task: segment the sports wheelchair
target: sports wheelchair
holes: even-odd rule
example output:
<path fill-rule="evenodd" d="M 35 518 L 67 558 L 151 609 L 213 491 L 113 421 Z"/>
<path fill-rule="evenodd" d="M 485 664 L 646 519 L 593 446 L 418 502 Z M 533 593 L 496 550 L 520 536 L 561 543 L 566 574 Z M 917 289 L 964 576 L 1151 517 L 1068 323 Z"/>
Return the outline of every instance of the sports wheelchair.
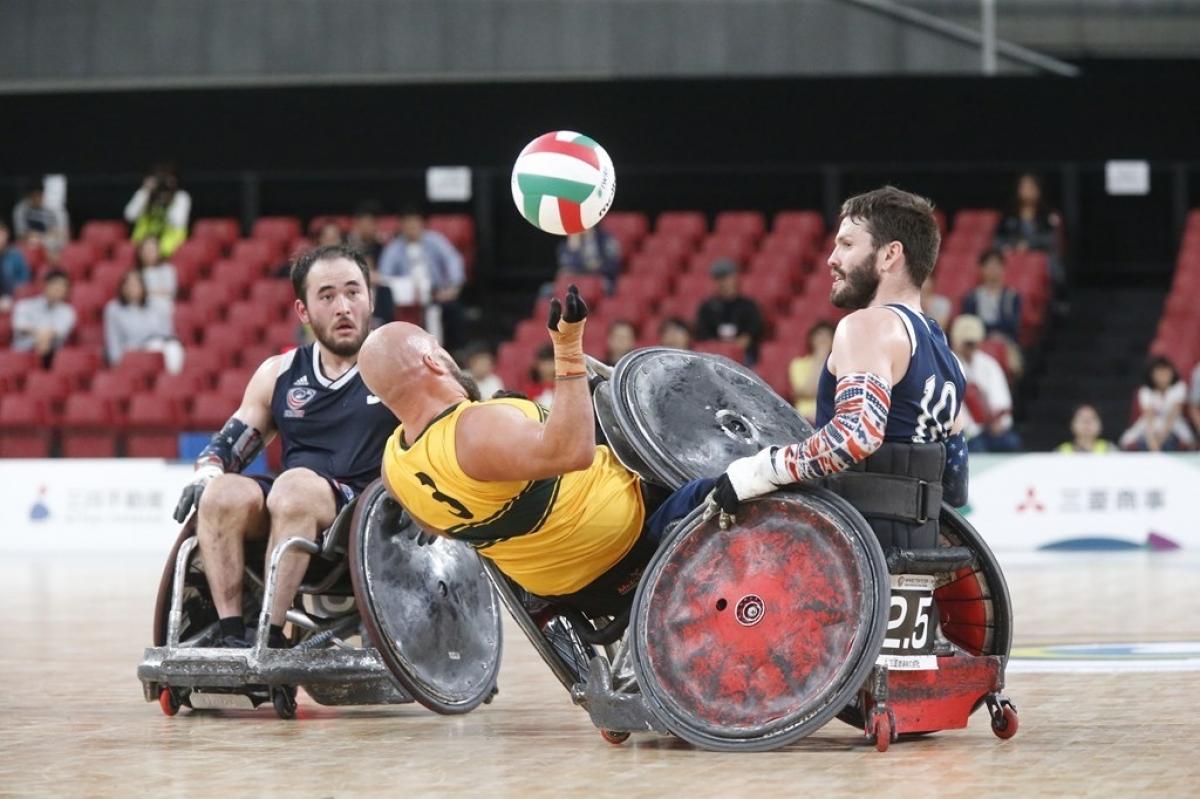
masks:
<path fill-rule="evenodd" d="M 525 594 L 488 561 L 483 565 L 508 610 L 544 661 L 609 742 L 619 745 L 634 732 L 670 733 L 700 748 L 729 751 L 770 750 L 795 742 L 836 717 L 857 728 L 882 752 L 899 736 L 965 727 L 972 712 L 986 704 L 996 736 L 1010 738 L 1019 726 L 1016 709 L 1002 692 L 1012 633 L 1011 605 L 1003 575 L 986 543 L 962 516 L 946 504 L 940 510 L 940 537 L 936 549 L 884 551 L 864 517 L 842 497 L 820 487 L 797 487 L 745 503 L 729 530 L 701 506 L 677 524 L 646 567 L 627 613 L 594 619 Z M 767 446 L 798 441 L 813 431 L 809 425 L 750 370 L 718 356 L 655 348 L 629 353 L 612 369 L 590 361 L 599 430 L 621 462 L 648 481 L 673 490 L 689 479 L 719 474 L 729 462 Z"/>
<path fill-rule="evenodd" d="M 313 541 L 293 536 L 273 550 L 265 578 L 255 564 L 263 561 L 248 551 L 243 607 L 247 627 L 258 624 L 252 649 L 214 648 L 218 620 L 197 548 L 195 513 L 185 524 L 169 555 L 160 584 L 153 623 L 153 646 L 148 648 L 137 671 L 147 701 L 158 701 L 164 714 L 174 716 L 180 708 L 255 707 L 270 701 L 281 719 L 296 716 L 298 686 L 320 705 L 343 705 L 419 703 L 440 714 L 466 713 L 494 697 L 501 650 L 500 608 L 475 554 L 467 545 L 445 539 L 420 547 L 413 538 L 416 528 L 378 479 L 339 513 L 331 526 Z M 313 556 L 288 618 L 293 630 L 289 648 L 268 647 L 268 610 L 276 591 L 278 563 L 284 554 L 296 548 Z"/>

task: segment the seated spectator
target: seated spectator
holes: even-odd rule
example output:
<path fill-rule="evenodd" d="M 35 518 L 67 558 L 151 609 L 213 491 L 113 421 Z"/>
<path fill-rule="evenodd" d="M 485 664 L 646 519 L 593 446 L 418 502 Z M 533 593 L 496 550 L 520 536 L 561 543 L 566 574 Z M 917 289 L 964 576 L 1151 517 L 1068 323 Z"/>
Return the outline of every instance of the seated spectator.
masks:
<path fill-rule="evenodd" d="M 0 220 L 0 313 L 6 313 L 11 309 L 15 290 L 31 280 L 30 268 L 21 250 L 12 245 L 9 226 L 4 222 Z"/>
<path fill-rule="evenodd" d="M 992 249 L 984 252 L 979 258 L 980 284 L 963 298 L 962 313 L 977 316 L 984 322 L 987 337 L 1003 341 L 1008 352 L 1008 371 L 1018 378 L 1023 371 L 1023 358 L 1018 344 L 1021 313 L 1021 298 L 1017 291 L 1006 285 L 1004 257 L 999 250 Z"/>
<path fill-rule="evenodd" d="M 493 397 L 497 392 L 505 389 L 503 381 L 495 372 L 495 358 L 491 349 L 485 343 L 478 342 L 467 347 L 463 355 L 463 360 L 466 370 L 475 382 L 479 390 L 480 396 L 485 399 Z"/>
<path fill-rule="evenodd" d="M 124 212 L 125 219 L 133 226 L 131 240 L 136 243 L 146 238 L 158 239 L 161 256 L 168 259 L 186 239 L 191 207 L 190 194 L 178 186 L 178 179 L 172 167 L 158 164 L 144 180 L 142 185 L 135 193 L 126 206 Z"/>
<path fill-rule="evenodd" d="M 600 227 L 594 227 L 580 233 L 568 235 L 559 245 L 557 254 L 559 274 L 571 274 L 596 275 L 604 278 L 607 290 L 610 294 L 621 271 L 621 255 L 619 242 Z"/>
<path fill-rule="evenodd" d="M 683 350 L 691 350 L 691 331 L 686 321 L 677 317 L 669 317 L 661 322 L 658 332 L 660 346 Z"/>
<path fill-rule="evenodd" d="M 341 229 L 337 223 L 333 222 L 328 222 L 319 229 L 316 241 L 316 247 L 339 245 L 345 243 Z"/>
<path fill-rule="evenodd" d="M 637 346 L 637 339 L 636 330 L 630 322 L 623 320 L 617 320 L 610 325 L 607 336 L 606 345 L 606 357 L 605 362 L 611 365 L 615 364 L 618 360 Z"/>
<path fill-rule="evenodd" d="M 977 388 L 984 406 L 983 411 L 971 414 L 979 427 L 978 434 L 968 440 L 968 450 L 975 452 L 1018 452 L 1022 445 L 1019 435 L 1013 428 L 1011 393 L 1003 369 L 997 361 L 979 348 L 979 344 L 985 337 L 984 323 L 977 316 L 962 314 L 952 324 L 950 339 L 953 352 L 960 360 L 968 385 Z"/>
<path fill-rule="evenodd" d="M 1200 434 L 1200 363 L 1197 363 L 1193 370 L 1191 377 L 1191 387 L 1190 391 L 1188 412 L 1192 423 L 1193 429 Z"/>
<path fill-rule="evenodd" d="M 1122 434 L 1119 442 L 1122 449 L 1134 451 L 1168 452 L 1192 449 L 1195 443 L 1193 434 L 1184 417 L 1184 408 L 1187 397 L 1187 389 L 1173 363 L 1167 358 L 1159 356 L 1152 359 L 1147 369 L 1143 385 L 1138 390 L 1136 396 L 1139 414 L 1133 425 Z"/>
<path fill-rule="evenodd" d="M 163 353 L 166 370 L 173 375 L 182 369 L 184 358 L 183 346 L 174 335 L 170 310 L 161 304 L 150 301 L 141 272 L 135 269 L 126 274 L 119 287 L 117 296 L 105 305 L 103 316 L 106 358 L 110 365 L 116 365 L 125 353 L 132 350 L 149 350 Z"/>
<path fill-rule="evenodd" d="M 527 397 L 548 410 L 552 405 L 555 386 L 555 378 L 556 374 L 552 344 L 547 344 L 538 349 L 529 374 L 529 382 L 522 391 Z"/>
<path fill-rule="evenodd" d="M 1031 173 L 1026 173 L 1019 176 L 1010 209 L 999 225 L 995 240 L 995 246 L 1004 251 L 1014 250 L 1018 251 L 1035 250 L 1047 253 L 1051 277 L 1056 286 L 1061 287 L 1065 281 L 1060 241 L 1061 219 L 1058 213 L 1050 209 L 1044 198 L 1042 182 L 1038 176 Z"/>
<path fill-rule="evenodd" d="M 58 252 L 70 239 L 67 215 L 65 209 L 51 207 L 47 204 L 43 184 L 39 182 L 29 188 L 13 210 L 13 234 L 17 240 L 35 247 L 43 247 L 52 252 Z"/>
<path fill-rule="evenodd" d="M 140 273 L 149 302 L 164 308 L 169 312 L 173 309 L 178 285 L 175 267 L 161 256 L 157 239 L 148 236 L 139 243 L 135 252 L 135 267 Z"/>
<path fill-rule="evenodd" d="M 921 294 L 922 311 L 928 317 L 934 320 L 942 330 L 948 330 L 950 321 L 953 314 L 953 305 L 950 299 L 942 295 L 935 293 L 932 277 L 928 277 L 922 285 Z"/>
<path fill-rule="evenodd" d="M 346 238 L 346 243 L 366 256 L 370 264 L 377 264 L 383 250 L 383 245 L 378 227 L 378 218 L 381 212 L 377 203 L 369 201 L 359 205 L 355 212 L 351 228 Z"/>
<path fill-rule="evenodd" d="M 808 354 L 792 360 L 789 366 L 789 377 L 793 393 L 795 406 L 802 416 L 811 422 L 815 422 L 817 388 L 821 372 L 830 354 L 835 330 L 833 325 L 825 321 L 819 321 L 809 329 L 807 336 Z"/>
<path fill-rule="evenodd" d="M 1079 453 L 1100 454 L 1115 451 L 1115 446 L 1110 442 L 1102 438 L 1102 421 L 1095 407 L 1089 404 L 1081 404 L 1074 411 L 1070 425 L 1072 440 L 1060 444 L 1055 450 L 1060 453 Z"/>
<path fill-rule="evenodd" d="M 67 301 L 70 285 L 69 278 L 65 272 L 55 269 L 45 274 L 42 295 L 21 300 L 15 303 L 12 316 L 13 334 L 12 349 L 34 352 L 41 356 L 44 365 L 48 366 L 58 348 L 67 340 L 76 325 L 76 311 Z"/>
<path fill-rule="evenodd" d="M 417 209 L 410 207 L 402 212 L 398 236 L 383 249 L 378 263 L 381 276 L 389 281 L 395 302 L 400 305 L 430 304 L 426 309 L 425 328 L 439 335 L 447 350 L 459 347 L 463 324 L 463 313 L 459 298 L 465 280 L 464 259 L 444 235 L 425 228 L 425 220 Z"/>
<path fill-rule="evenodd" d="M 701 341 L 711 340 L 734 341 L 746 352 L 746 362 L 751 365 L 757 361 L 758 345 L 764 331 L 765 324 L 760 309 L 755 301 L 740 294 L 737 267 L 733 261 L 719 258 L 711 267 L 710 274 L 715 284 L 715 294 L 700 307 L 695 328 L 696 338 Z"/>

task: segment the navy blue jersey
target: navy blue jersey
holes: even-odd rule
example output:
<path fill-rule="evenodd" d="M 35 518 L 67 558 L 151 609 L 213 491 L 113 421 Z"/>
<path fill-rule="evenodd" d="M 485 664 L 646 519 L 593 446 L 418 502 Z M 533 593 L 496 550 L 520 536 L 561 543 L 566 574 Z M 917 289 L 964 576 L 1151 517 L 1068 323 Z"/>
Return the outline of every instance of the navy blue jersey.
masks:
<path fill-rule="evenodd" d="M 945 334 L 934 320 L 900 304 L 890 304 L 885 307 L 895 312 L 904 324 L 911 345 L 910 360 L 906 373 L 892 389 L 890 410 L 885 431 L 885 440 L 920 443 L 941 441 L 948 438 L 963 401 L 965 389 L 965 378 L 958 362 L 950 348 Z M 825 425 L 833 417 L 836 379 L 829 371 L 827 362 L 822 368 L 818 383 L 816 423 L 818 427 Z"/>
<path fill-rule="evenodd" d="M 396 418 L 365 386 L 356 365 L 336 380 L 329 380 L 320 369 L 318 345 L 311 345 L 283 354 L 271 402 L 273 421 L 282 441 L 282 469 L 305 467 L 360 491 L 380 474 L 382 456 L 387 440 L 398 425 Z"/>

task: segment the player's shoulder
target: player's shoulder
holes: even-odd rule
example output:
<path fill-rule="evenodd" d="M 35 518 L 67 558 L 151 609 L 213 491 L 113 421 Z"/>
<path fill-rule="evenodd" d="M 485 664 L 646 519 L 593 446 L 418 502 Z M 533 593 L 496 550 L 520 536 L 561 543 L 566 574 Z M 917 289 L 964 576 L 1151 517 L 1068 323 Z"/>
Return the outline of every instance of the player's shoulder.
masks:
<path fill-rule="evenodd" d="M 844 331 L 847 335 L 862 333 L 867 334 L 884 335 L 888 333 L 903 332 L 907 326 L 905 317 L 894 306 L 873 306 L 853 311 L 841 320 L 836 327 L 835 335 Z"/>

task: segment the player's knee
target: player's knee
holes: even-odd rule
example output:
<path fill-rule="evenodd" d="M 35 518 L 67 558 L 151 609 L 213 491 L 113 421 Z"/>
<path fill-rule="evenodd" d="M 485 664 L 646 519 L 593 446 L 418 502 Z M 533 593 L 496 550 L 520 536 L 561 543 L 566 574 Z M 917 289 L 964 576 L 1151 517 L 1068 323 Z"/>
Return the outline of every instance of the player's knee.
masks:
<path fill-rule="evenodd" d="M 271 516 L 281 516 L 292 517 L 317 515 L 325 501 L 331 501 L 331 490 L 327 481 L 308 469 L 298 468 L 286 471 L 275 480 L 267 499 L 267 509 Z"/>
<path fill-rule="evenodd" d="M 253 480 L 234 474 L 224 474 L 213 479 L 202 493 L 198 510 L 202 515 L 219 517 L 234 514 L 248 513 L 262 507 L 263 497 L 261 489 Z"/>

